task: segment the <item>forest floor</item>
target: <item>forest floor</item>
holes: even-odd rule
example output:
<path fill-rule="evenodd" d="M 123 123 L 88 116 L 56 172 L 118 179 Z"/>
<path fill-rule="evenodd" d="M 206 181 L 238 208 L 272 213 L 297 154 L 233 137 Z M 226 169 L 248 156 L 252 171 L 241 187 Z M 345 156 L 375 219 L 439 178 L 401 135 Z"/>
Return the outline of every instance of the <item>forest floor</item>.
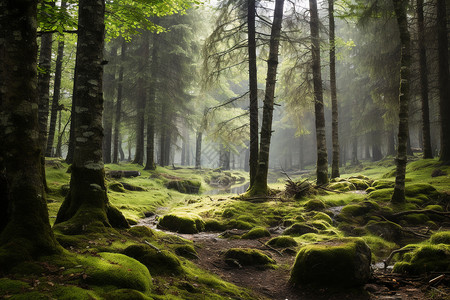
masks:
<path fill-rule="evenodd" d="M 272 196 L 266 199 L 245 199 L 233 192 L 242 193 L 248 178 L 244 171 L 198 170 L 187 168 L 159 168 L 155 171 L 145 171 L 139 166 L 128 164 L 106 165 L 109 201 L 121 210 L 132 226 L 128 231 L 111 230 L 74 235 L 56 232 L 57 239 L 66 250 L 63 257 L 44 258 L 36 262 L 28 262 L 4 274 L 0 267 L 0 299 L 265 299 L 283 300 L 348 299 L 450 299 L 450 224 L 448 214 L 450 206 L 450 166 L 441 166 L 437 160 L 418 160 L 413 158 L 407 169 L 407 203 L 399 205 L 390 204 L 395 169 L 391 158 L 375 163 L 369 162 L 341 169 L 341 179 L 333 181 L 326 189 L 314 187 L 312 176 L 304 172 L 287 172 L 292 179 L 278 171 L 270 175 Z M 372 276 L 364 286 L 350 288 L 329 287 L 325 282 L 320 287 L 294 286 L 290 283 L 291 272 L 297 253 L 303 246 L 320 244 L 355 236 L 368 244 L 372 252 Z M 70 174 L 66 173 L 67 165 L 57 160 L 48 160 L 47 165 L 47 179 L 50 189 L 48 196 L 49 216 L 52 223 L 67 191 Z M 228 249 L 255 249 L 274 260 L 274 265 L 245 265 L 239 261 L 227 261 L 223 255 Z M 166 215 L 200 228 L 190 233 L 182 233 L 185 228 L 177 227 L 170 229 L 162 222 Z M 295 246 L 269 246 L 269 241 L 280 236 L 294 239 Z M 296 224 L 306 225 L 314 231 L 304 234 L 287 233 Z M 112 176 L 113 171 L 140 171 L 140 176 L 130 177 Z M 267 230 L 267 235 L 249 237 L 248 234 L 257 228 Z M 399 249 L 403 252 L 393 255 L 385 271 L 383 263 L 393 251 Z M 136 246 L 146 250 L 144 257 L 136 256 Z M 299 195 L 295 192 L 303 191 L 306 183 L 308 193 Z M 397 262 L 399 267 L 393 273 L 392 268 Z M 387 223 L 396 225 L 381 228 Z"/>

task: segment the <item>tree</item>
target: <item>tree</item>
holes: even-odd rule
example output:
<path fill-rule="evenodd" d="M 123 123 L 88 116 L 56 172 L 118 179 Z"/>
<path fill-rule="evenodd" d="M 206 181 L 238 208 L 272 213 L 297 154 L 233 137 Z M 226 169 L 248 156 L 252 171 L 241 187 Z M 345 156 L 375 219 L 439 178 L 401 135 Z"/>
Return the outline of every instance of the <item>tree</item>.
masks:
<path fill-rule="evenodd" d="M 74 93 L 76 117 L 74 132 L 75 151 L 71 168 L 70 190 L 58 212 L 55 224 L 65 232 L 74 234 L 111 226 L 116 227 L 129 227 L 128 223 L 121 213 L 109 203 L 105 183 L 102 153 L 102 109 L 103 101 L 102 90 L 104 19 L 105 4 L 103 0 L 79 0 L 79 6 L 78 33 L 75 86 Z"/>
<path fill-rule="evenodd" d="M 267 179 L 269 163 L 269 158 L 270 144 L 272 132 L 272 123 L 274 104 L 276 79 L 278 62 L 279 45 L 280 41 L 283 14 L 284 0 L 276 0 L 275 4 L 275 8 L 270 37 L 269 51 L 269 55 L 267 63 L 268 67 L 267 71 L 265 95 L 264 100 L 262 125 L 261 129 L 258 162 L 258 166 L 253 186 L 248 191 L 248 195 L 259 195 L 257 194 L 267 195 L 268 190 L 267 183 Z"/>
<path fill-rule="evenodd" d="M 332 109 L 332 145 L 333 149 L 332 162 L 332 172 L 331 177 L 335 178 L 340 176 L 339 169 L 339 144 L 338 121 L 338 108 L 337 97 L 336 76 L 335 37 L 334 5 L 334 0 L 328 0 L 329 20 L 329 25 L 330 63 L 330 86 Z"/>
<path fill-rule="evenodd" d="M 450 122 L 449 118 L 450 114 L 450 87 L 449 64 L 448 46 L 447 23 L 447 15 L 446 0 L 437 0 L 436 10 L 437 8 L 437 25 L 438 47 L 438 54 L 439 66 L 438 73 L 439 95 L 440 120 L 441 130 L 441 143 L 439 160 L 446 164 L 450 164 Z"/>
<path fill-rule="evenodd" d="M 53 235 L 50 225 L 42 178 L 41 165 L 42 146 L 39 139 L 37 79 L 37 59 L 36 26 L 37 0 L 29 0 L 25 1 L 0 1 L 0 120 L 0 181 L 0 265 L 5 269 L 18 261 L 31 259 L 41 255 L 47 255 L 57 253 L 61 250 Z"/>
<path fill-rule="evenodd" d="M 121 53 L 120 57 L 121 59 L 121 63 L 119 69 L 117 88 L 117 98 L 115 110 L 114 134 L 113 145 L 113 163 L 117 164 L 119 161 L 119 151 L 120 145 L 119 141 L 120 133 L 121 118 L 122 110 L 123 86 L 124 67 L 123 64 L 125 60 L 126 54 L 126 43 L 125 39 L 122 39 L 121 48 Z"/>
<path fill-rule="evenodd" d="M 407 0 L 393 0 L 394 9 L 400 34 L 401 55 L 400 72 L 400 83 L 399 106 L 399 119 L 398 142 L 396 161 L 396 176 L 394 190 L 391 200 L 393 202 L 405 202 L 405 178 L 407 159 L 407 144 L 409 127 L 408 129 L 409 93 L 410 67 L 411 62 L 410 45 L 410 37 L 407 18 L 406 9 L 408 2 Z"/>
<path fill-rule="evenodd" d="M 312 49 L 312 70 L 313 74 L 314 96 L 315 117 L 317 148 L 317 184 L 322 185 L 328 183 L 328 163 L 326 143 L 325 124 L 322 83 L 321 74 L 320 49 L 319 26 L 319 22 L 317 6 L 317 0 L 310 0 L 310 25 Z"/>

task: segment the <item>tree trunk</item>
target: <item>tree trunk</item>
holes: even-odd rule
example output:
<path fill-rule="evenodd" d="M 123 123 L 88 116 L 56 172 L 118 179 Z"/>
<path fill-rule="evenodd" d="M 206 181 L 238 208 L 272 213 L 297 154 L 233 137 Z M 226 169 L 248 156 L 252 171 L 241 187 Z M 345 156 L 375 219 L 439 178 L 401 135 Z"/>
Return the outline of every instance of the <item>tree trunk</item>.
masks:
<path fill-rule="evenodd" d="M 372 161 L 378 161 L 382 159 L 383 158 L 380 146 L 380 133 L 378 130 L 372 132 L 372 136 L 371 140 L 372 144 Z"/>
<path fill-rule="evenodd" d="M 103 100 L 102 91 L 104 20 L 105 1 L 101 0 L 80 0 L 79 5 L 77 53 L 76 70 L 76 88 L 74 92 L 76 117 L 74 134 L 76 151 L 74 153 L 70 185 L 70 190 L 58 212 L 55 224 L 65 222 L 58 226 L 61 231 L 70 234 L 80 234 L 84 232 L 97 231 L 103 227 L 129 227 L 128 223 L 121 213 L 109 203 L 105 183 L 105 175 L 102 154 L 102 111 Z"/>
<path fill-rule="evenodd" d="M 331 94 L 332 114 L 332 148 L 333 146 L 332 165 L 331 178 L 335 178 L 340 177 L 339 166 L 340 147 L 339 146 L 338 119 L 337 86 L 336 88 L 335 51 L 335 32 L 334 9 L 334 0 L 328 0 L 329 18 L 329 32 L 330 54 L 330 90 Z"/>
<path fill-rule="evenodd" d="M 298 166 L 299 170 L 303 170 L 304 165 L 303 160 L 304 162 L 304 148 L 303 150 L 304 144 L 304 138 L 303 136 L 299 136 L 298 140 L 299 146 L 299 162 Z"/>
<path fill-rule="evenodd" d="M 248 38 L 249 75 L 249 92 L 250 104 L 249 108 L 250 112 L 250 126 L 249 169 L 250 181 L 249 190 L 253 185 L 258 166 L 258 97 L 257 76 L 256 41 L 255 34 L 256 36 L 255 19 L 256 11 L 255 0 L 247 0 L 248 9 L 247 16 Z"/>
<path fill-rule="evenodd" d="M 55 132 L 57 116 L 59 109 L 59 104 L 61 84 L 62 68 L 63 59 L 64 51 L 64 41 L 63 36 L 60 36 L 60 39 L 58 43 L 56 63 L 55 67 L 54 84 L 54 90 L 53 94 L 51 110 L 50 119 L 50 124 L 49 129 L 45 156 L 50 157 L 53 155 L 53 148 Z M 67 6 L 67 2 L 62 0 L 61 5 L 61 10 L 65 10 Z"/>
<path fill-rule="evenodd" d="M 114 110 L 114 92 L 116 72 L 116 64 L 105 65 L 109 72 L 105 72 L 104 79 L 104 105 L 103 124 L 104 128 L 103 149 L 103 159 L 105 164 L 108 164 L 112 162 L 111 158 L 113 126 Z M 109 61 L 111 58 L 117 54 L 117 46 L 114 45 L 111 50 Z"/>
<path fill-rule="evenodd" d="M 141 165 L 143 164 L 144 156 L 144 146 L 145 112 L 145 108 L 147 100 L 146 99 L 146 89 L 144 80 L 141 76 L 137 80 L 137 93 L 138 95 L 136 123 L 136 149 L 134 158 L 133 163 Z"/>
<path fill-rule="evenodd" d="M 56 148 L 55 153 L 55 157 L 62 157 L 62 137 L 64 133 L 65 132 L 61 132 L 62 121 L 61 116 L 62 115 L 61 110 L 59 110 L 58 125 L 58 136 Z"/>
<path fill-rule="evenodd" d="M 317 6 L 317 0 L 310 0 L 310 25 L 312 49 L 312 66 L 314 90 L 315 123 L 316 127 L 317 153 L 317 185 L 328 184 L 328 163 L 326 141 L 325 123 L 323 99 L 323 92 L 321 74 L 320 47 L 319 26 L 319 22 Z"/>
<path fill-rule="evenodd" d="M 75 141 L 75 130 L 77 117 L 76 116 L 77 114 L 74 108 L 77 106 L 75 95 L 73 92 L 72 97 L 72 105 L 70 119 L 70 128 L 68 146 L 68 150 L 67 155 L 65 160 L 67 164 L 72 164 L 73 162 L 74 155 Z M 77 90 L 77 70 L 75 67 L 74 72 L 74 78 L 73 91 Z M 75 65 L 77 65 L 78 56 L 75 59 Z"/>
<path fill-rule="evenodd" d="M 41 37 L 41 43 L 39 61 L 39 66 L 40 72 L 38 77 L 39 111 L 39 123 L 40 127 L 39 131 L 42 153 L 45 154 L 47 143 L 47 132 L 49 109 L 49 93 L 51 74 L 51 67 L 52 45 L 52 33 L 44 33 Z"/>
<path fill-rule="evenodd" d="M 417 0 L 417 8 L 416 8 L 418 19 L 418 38 L 419 56 L 420 78 L 421 85 L 422 127 L 422 136 L 423 158 L 433 158 L 431 143 L 430 123 L 429 116 L 429 107 L 428 88 L 427 63 L 425 41 L 425 30 L 424 23 L 423 0 Z"/>
<path fill-rule="evenodd" d="M 387 151 L 386 155 L 388 156 L 393 155 L 391 156 L 395 155 L 395 135 L 394 130 L 390 130 L 387 134 L 388 135 L 387 142 L 388 140 Z"/>
<path fill-rule="evenodd" d="M 202 132 L 200 129 L 197 133 L 196 142 L 196 148 L 195 165 L 195 169 L 201 169 L 201 156 L 202 138 Z"/>
<path fill-rule="evenodd" d="M 450 89 L 449 68 L 448 45 L 446 4 L 445 0 L 437 0 L 437 24 L 438 46 L 438 52 L 439 70 L 438 74 L 439 82 L 439 97 L 440 119 L 441 131 L 440 156 L 439 160 L 446 164 L 450 164 Z"/>
<path fill-rule="evenodd" d="M 113 163 L 118 164 L 119 160 L 120 142 L 119 143 L 120 137 L 121 114 L 122 112 L 122 101 L 123 83 L 123 79 L 124 69 L 123 65 L 125 62 L 126 42 L 123 38 L 121 48 L 121 55 L 117 87 L 117 98 L 115 110 L 114 134 L 113 149 Z"/>
<path fill-rule="evenodd" d="M 353 138 L 352 148 L 352 152 L 351 163 L 353 165 L 357 165 L 359 164 L 358 155 L 358 138 L 359 137 L 355 136 Z"/>
<path fill-rule="evenodd" d="M 396 160 L 396 177 L 394 191 L 391 201 L 393 202 L 400 203 L 405 202 L 405 178 L 407 158 L 407 144 L 409 132 L 408 125 L 409 84 L 410 76 L 410 66 L 411 62 L 410 49 L 410 35 L 408 29 L 407 17 L 406 12 L 407 0 L 393 0 L 395 12 L 400 34 L 401 54 L 401 58 L 399 106 L 399 121 L 398 144 Z"/>
<path fill-rule="evenodd" d="M 38 135 L 39 129 L 38 117 L 37 62 L 36 23 L 37 7 L 37 0 L 27 1 L 0 1 L 0 120 L 0 188 L 0 265 L 5 272 L 16 263 L 25 260 L 29 260 L 41 255 L 47 255 L 62 252 L 53 235 L 49 222 L 48 210 L 42 180 L 41 163 L 42 145 Z"/>
<path fill-rule="evenodd" d="M 269 156 L 272 128 L 273 109 L 274 103 L 276 79 L 278 62 L 279 45 L 283 15 L 284 0 L 275 0 L 275 8 L 271 31 L 269 50 L 269 57 L 267 62 L 268 66 L 266 81 L 265 95 L 263 109 L 263 118 L 262 122 L 260 142 L 258 164 L 257 172 L 255 176 L 255 180 L 252 187 L 248 191 L 249 196 L 260 194 L 265 195 L 268 193 L 267 180 L 269 161 Z"/>
<path fill-rule="evenodd" d="M 158 36 L 154 33 L 153 37 L 152 60 L 150 74 L 151 72 L 150 85 L 148 99 L 147 108 L 148 112 L 147 127 L 147 146 L 146 150 L 147 154 L 146 157 L 147 157 L 145 169 L 148 170 L 154 170 L 156 167 L 154 157 L 154 150 L 155 120 L 155 112 L 154 114 L 156 99 L 157 80 L 158 68 L 158 53 L 159 49 L 158 44 Z M 148 39 L 148 36 L 145 37 Z"/>

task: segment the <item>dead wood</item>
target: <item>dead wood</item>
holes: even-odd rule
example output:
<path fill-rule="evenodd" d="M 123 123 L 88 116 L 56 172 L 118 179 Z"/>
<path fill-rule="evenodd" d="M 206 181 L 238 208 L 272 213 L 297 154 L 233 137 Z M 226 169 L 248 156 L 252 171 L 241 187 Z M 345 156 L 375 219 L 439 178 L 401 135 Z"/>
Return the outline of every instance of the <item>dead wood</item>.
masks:
<path fill-rule="evenodd" d="M 283 256 L 283 254 L 278 250 L 274 248 L 269 245 L 268 245 L 260 240 L 256 240 L 266 247 L 271 250 L 276 252 L 277 253 L 281 256 Z"/>
<path fill-rule="evenodd" d="M 162 251 L 157 247 L 148 242 L 149 241 L 144 240 L 144 243 L 148 245 L 159 253 Z"/>

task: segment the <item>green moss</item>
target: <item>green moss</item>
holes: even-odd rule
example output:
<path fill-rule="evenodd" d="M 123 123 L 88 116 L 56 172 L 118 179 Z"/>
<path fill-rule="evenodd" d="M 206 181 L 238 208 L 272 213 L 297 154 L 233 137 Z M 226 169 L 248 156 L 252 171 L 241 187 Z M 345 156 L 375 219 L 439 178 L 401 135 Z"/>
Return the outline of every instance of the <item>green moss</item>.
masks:
<path fill-rule="evenodd" d="M 315 228 L 304 223 L 295 223 L 286 229 L 283 233 L 283 235 L 300 236 L 309 233 L 318 233 L 318 230 Z"/>
<path fill-rule="evenodd" d="M 317 211 L 322 210 L 326 208 L 326 206 L 323 201 L 322 201 L 318 199 L 314 199 L 307 201 L 304 205 L 305 210 L 310 211 Z"/>
<path fill-rule="evenodd" d="M 399 240 L 403 237 L 402 228 L 398 224 L 388 221 L 383 221 L 379 222 L 373 221 L 369 221 L 367 225 L 366 226 L 367 231 L 388 241 L 395 242 Z"/>
<path fill-rule="evenodd" d="M 429 222 L 429 217 L 425 214 L 410 214 L 402 216 L 401 220 L 403 221 L 402 223 L 409 225 L 420 225 L 425 224 L 428 220 Z"/>
<path fill-rule="evenodd" d="M 378 190 L 379 189 L 393 188 L 395 184 L 393 181 L 383 180 L 376 180 L 372 183 L 372 187 Z"/>
<path fill-rule="evenodd" d="M 442 212 L 444 211 L 443 207 L 440 205 L 429 205 L 425 207 L 425 209 L 430 210 L 432 210 Z"/>
<path fill-rule="evenodd" d="M 0 290 L 2 295 L 9 294 L 17 294 L 25 291 L 26 290 L 30 288 L 30 285 L 27 283 L 22 281 L 5 278 L 0 278 Z"/>
<path fill-rule="evenodd" d="M 145 237 L 150 238 L 154 236 L 155 235 L 153 231 L 148 227 L 144 226 L 134 226 L 127 230 L 128 233 L 136 237 L 144 238 Z"/>
<path fill-rule="evenodd" d="M 370 187 L 366 189 L 365 192 L 368 194 L 376 190 L 374 187 Z"/>
<path fill-rule="evenodd" d="M 226 225 L 214 219 L 207 219 L 209 220 L 205 220 L 205 231 L 222 231 L 226 230 Z"/>
<path fill-rule="evenodd" d="M 394 242 L 389 242 L 382 238 L 378 236 L 368 235 L 366 235 L 361 237 L 368 245 L 370 247 L 372 254 L 373 258 L 373 262 L 379 261 L 384 258 L 388 257 L 390 253 L 398 247 Z"/>
<path fill-rule="evenodd" d="M 443 232 L 438 232 L 433 234 L 430 238 L 430 242 L 433 244 L 445 244 L 450 245 L 450 231 L 441 231 Z"/>
<path fill-rule="evenodd" d="M 100 257 L 90 256 L 85 256 L 80 258 L 80 263 L 84 266 L 86 266 L 86 283 L 99 286 L 106 285 L 112 285 L 119 288 L 127 288 L 145 292 L 149 292 L 151 288 L 152 284 L 151 276 L 147 268 L 142 264 L 136 260 L 128 256 L 121 254 L 104 252 L 99 254 Z"/>
<path fill-rule="evenodd" d="M 165 229 L 176 232 L 183 233 L 197 233 L 204 230 L 205 228 L 204 222 L 201 217 L 195 214 L 188 213 L 184 214 L 170 214 L 166 215 L 159 219 L 158 226 Z"/>
<path fill-rule="evenodd" d="M 333 224 L 333 222 L 330 216 L 322 212 L 319 212 L 317 213 L 313 216 L 314 221 L 315 220 L 321 220 L 325 221 L 329 224 Z"/>
<path fill-rule="evenodd" d="M 227 208 L 223 211 L 222 216 L 225 218 L 231 218 L 239 214 L 237 210 L 233 208 Z"/>
<path fill-rule="evenodd" d="M 64 300 L 74 300 L 95 299 L 101 299 L 94 291 L 85 289 L 75 286 L 69 286 L 65 285 L 67 286 L 57 286 L 51 293 L 51 295 L 53 299 Z"/>
<path fill-rule="evenodd" d="M 378 204 L 372 201 L 364 201 L 364 202 L 356 204 L 350 204 L 343 207 L 340 213 L 341 216 L 347 216 L 352 217 L 361 216 L 366 214 L 372 211 L 378 210 L 380 208 Z"/>
<path fill-rule="evenodd" d="M 389 202 L 392 196 L 393 192 L 393 188 L 385 188 L 381 189 L 378 189 L 375 191 L 369 193 L 368 198 L 371 199 L 372 199 L 378 202 Z"/>
<path fill-rule="evenodd" d="M 231 220 L 231 221 L 227 223 L 227 227 L 230 228 L 240 229 L 245 230 L 251 229 L 255 226 L 253 224 L 240 220 Z"/>
<path fill-rule="evenodd" d="M 126 191 L 122 184 L 119 182 L 113 182 L 108 185 L 109 190 L 116 192 L 125 193 Z"/>
<path fill-rule="evenodd" d="M 199 191 L 201 186 L 201 182 L 200 181 L 192 180 L 175 180 L 168 182 L 167 185 L 166 185 L 168 189 L 173 189 L 180 192 L 180 193 L 191 194 L 197 194 Z"/>
<path fill-rule="evenodd" d="M 360 285 L 366 283 L 370 277 L 370 270 L 371 254 L 370 249 L 364 241 L 359 239 L 348 239 L 317 245 L 308 245 L 301 248 L 298 253 L 294 264 L 291 271 L 290 281 L 296 285 L 302 285 L 309 284 L 319 286 L 347 286 Z"/>
<path fill-rule="evenodd" d="M 331 226 L 327 221 L 321 220 L 313 220 L 313 221 L 306 223 L 309 225 L 319 230 L 327 230 Z"/>
<path fill-rule="evenodd" d="M 266 228 L 262 227 L 255 227 L 253 228 L 242 236 L 241 238 L 244 239 L 256 239 L 264 237 L 268 237 L 271 235 L 269 231 Z"/>
<path fill-rule="evenodd" d="M 232 259 L 238 261 L 242 265 L 246 266 L 255 265 L 269 265 L 276 264 L 276 262 L 265 254 L 256 249 L 242 248 L 232 248 L 223 253 L 226 260 Z"/>
<path fill-rule="evenodd" d="M 151 298 L 138 291 L 129 289 L 117 289 L 119 290 L 115 290 L 108 293 L 104 296 L 105 300 L 151 300 L 154 298 Z"/>
<path fill-rule="evenodd" d="M 369 186 L 369 184 L 366 180 L 358 178 L 350 178 L 349 181 L 351 183 L 355 186 L 357 190 L 366 190 Z"/>
<path fill-rule="evenodd" d="M 166 250 L 161 250 L 159 251 L 147 245 L 133 245 L 126 248 L 123 252 L 124 254 L 137 260 L 143 264 L 147 267 L 151 274 L 158 275 L 163 275 L 161 274 L 170 275 L 174 274 L 177 275 L 184 273 L 179 259 L 173 254 Z"/>
<path fill-rule="evenodd" d="M 297 246 L 298 244 L 295 240 L 295 239 L 289 236 L 279 236 L 271 239 L 266 243 L 271 246 L 280 248 L 293 247 Z"/>
<path fill-rule="evenodd" d="M 400 261 L 395 264 L 393 271 L 399 273 L 415 274 L 420 274 L 432 272 L 446 272 L 450 271 L 450 246 L 445 244 L 440 244 L 436 245 L 424 245 L 416 247 L 413 251 L 404 255 Z"/>
<path fill-rule="evenodd" d="M 194 259 L 199 257 L 198 256 L 196 250 L 195 250 L 193 245 L 187 244 L 183 245 L 177 245 L 173 248 L 176 254 L 183 257 L 190 259 Z"/>
<path fill-rule="evenodd" d="M 356 190 L 356 188 L 354 184 L 348 181 L 340 181 L 338 182 L 330 183 L 328 187 L 330 189 L 339 191 L 343 192 Z"/>

